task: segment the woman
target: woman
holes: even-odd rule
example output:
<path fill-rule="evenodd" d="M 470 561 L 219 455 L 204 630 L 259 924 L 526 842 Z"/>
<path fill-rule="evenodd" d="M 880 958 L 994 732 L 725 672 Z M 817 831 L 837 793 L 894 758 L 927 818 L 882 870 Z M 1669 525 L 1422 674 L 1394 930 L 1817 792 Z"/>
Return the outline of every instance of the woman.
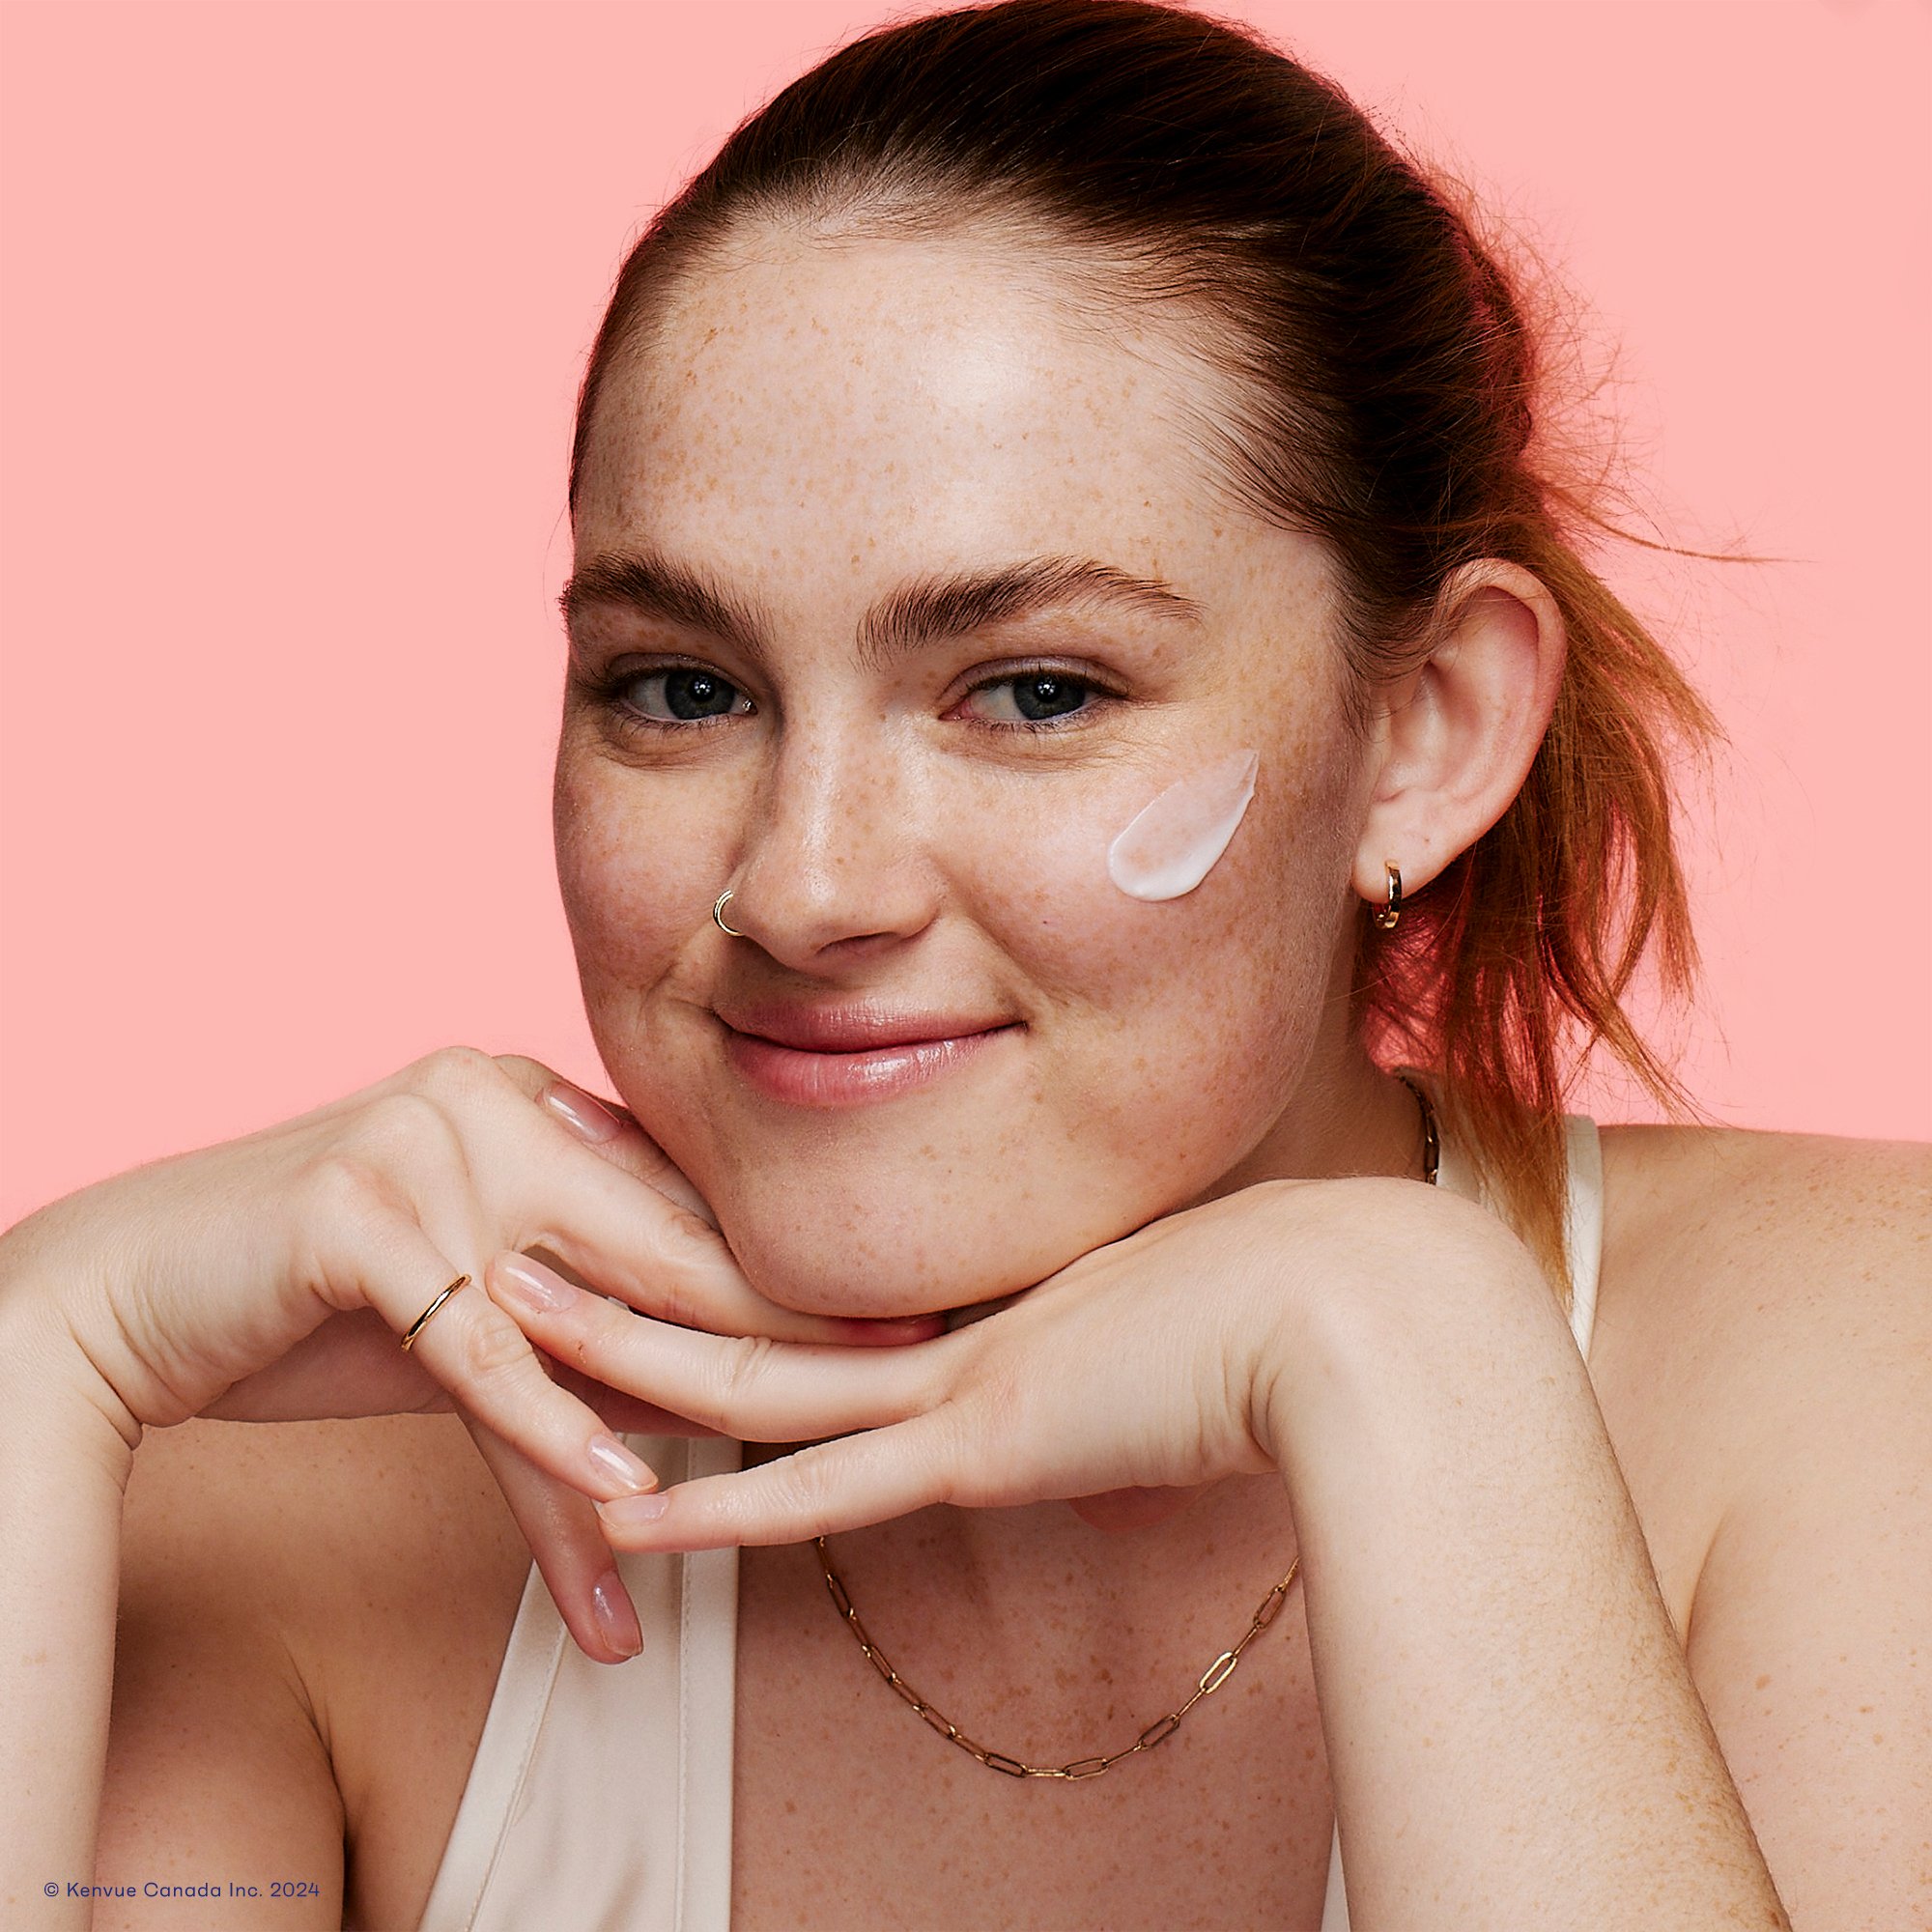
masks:
<path fill-rule="evenodd" d="M 1906 1631 L 1924 1550 L 1922 1157 L 1912 1150 L 1564 1120 L 1561 1014 L 1666 1085 L 1617 1005 L 1643 942 L 1689 965 L 1659 734 L 1703 715 L 1660 650 L 1581 564 L 1535 431 L 1535 351 L 1506 278 L 1455 213 L 1325 84 L 1229 29 L 1156 6 L 1028 0 L 880 33 L 829 60 L 743 128 L 633 254 L 597 341 L 579 413 L 556 850 L 589 1012 L 621 1109 L 527 1062 L 452 1049 L 303 1119 L 84 1190 L 6 1237 L 8 1560 L 11 1910 L 75 1924 L 214 1923 L 205 1886 L 254 1885 L 276 1924 L 906 1924 L 1896 1923 L 1923 1914 L 1907 1842 L 1928 1758 Z M 199 1414 L 286 1421 L 259 1434 L 167 1428 Z M 496 1483 L 448 1423 L 399 1418 L 451 1400 Z"/>

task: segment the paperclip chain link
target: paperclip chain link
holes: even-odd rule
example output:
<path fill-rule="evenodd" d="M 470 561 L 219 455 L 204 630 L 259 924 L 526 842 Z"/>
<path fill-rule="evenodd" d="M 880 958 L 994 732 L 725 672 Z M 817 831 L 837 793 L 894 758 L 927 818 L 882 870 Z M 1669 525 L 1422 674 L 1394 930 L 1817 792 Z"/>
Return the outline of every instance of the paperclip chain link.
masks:
<path fill-rule="evenodd" d="M 1129 1746 L 1109 1755 L 1089 1757 L 1059 1766 L 1037 1766 L 990 1749 L 966 1735 L 902 1679 L 867 1632 L 829 1555 L 824 1536 L 813 1542 L 831 1599 L 864 1654 L 895 1692 L 931 1728 L 990 1769 L 1014 1777 L 1078 1779 L 1100 1776 L 1118 1763 L 1167 1741 L 1200 1700 L 1221 1687 L 1233 1673 L 1249 1643 L 1277 1617 L 1298 1572 L 1299 1556 L 1264 1600 L 1239 1641 L 1213 1660 L 1184 1702 L 1145 1728 Z"/>

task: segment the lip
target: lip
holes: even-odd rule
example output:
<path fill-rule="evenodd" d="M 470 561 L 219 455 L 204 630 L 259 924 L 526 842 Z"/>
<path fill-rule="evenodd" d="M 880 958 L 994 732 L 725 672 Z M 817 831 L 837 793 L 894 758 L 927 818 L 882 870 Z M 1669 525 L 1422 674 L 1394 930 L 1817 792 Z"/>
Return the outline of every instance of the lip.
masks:
<path fill-rule="evenodd" d="M 865 1005 L 809 1008 L 769 1005 L 719 1010 L 727 1061 L 748 1083 L 769 1098 L 790 1105 L 818 1108 L 852 1106 L 892 1098 L 926 1084 L 980 1057 L 1019 1025 L 1004 1018 Z"/>
<path fill-rule="evenodd" d="M 882 1049 L 966 1038 L 1011 1024 L 1007 1016 L 848 1000 L 838 1004 L 803 1005 L 773 1002 L 718 1006 L 716 1014 L 730 1030 L 787 1048 L 823 1054 L 857 1054 Z"/>

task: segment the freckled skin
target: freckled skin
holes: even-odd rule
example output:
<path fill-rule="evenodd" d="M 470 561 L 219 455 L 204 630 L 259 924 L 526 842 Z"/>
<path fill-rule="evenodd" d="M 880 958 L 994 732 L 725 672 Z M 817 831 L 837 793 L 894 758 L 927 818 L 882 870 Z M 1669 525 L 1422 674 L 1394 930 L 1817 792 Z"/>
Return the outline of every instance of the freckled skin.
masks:
<path fill-rule="evenodd" d="M 1215 380 L 1174 334 L 1126 316 L 1084 321 L 1051 268 L 970 241 L 827 241 L 759 232 L 677 292 L 643 351 L 621 363 L 600 400 L 576 517 L 577 559 L 645 545 L 709 576 L 767 617 L 773 650 L 760 667 L 719 639 L 601 610 L 578 639 L 586 664 L 665 653 L 717 667 L 756 712 L 645 741 L 612 728 L 609 709 L 573 691 L 559 746 L 554 811 L 560 877 L 594 1034 L 617 1091 L 707 1199 L 752 1279 L 773 1299 L 809 1310 L 891 1315 L 1009 1293 L 1190 1200 L 1273 1175 L 1319 1173 L 1339 1095 L 1380 1079 L 1347 1035 L 1351 856 L 1365 808 L 1360 753 L 1343 726 L 1328 562 L 1311 539 L 1263 526 L 1229 501 L 1208 460 L 1177 425 L 1215 403 Z M 832 1113 L 781 1108 L 749 1089 L 725 1063 L 712 1001 L 737 996 L 863 995 L 1024 1024 L 963 1068 L 889 1102 Z M 1064 611 L 941 642 L 882 669 L 862 665 L 854 645 L 867 608 L 910 580 L 1044 557 L 1088 557 L 1170 582 L 1201 608 L 1198 627 L 1145 612 Z M 1160 904 L 1130 899 L 1106 875 L 1107 843 L 1163 785 L 1242 746 L 1262 751 L 1257 795 L 1224 856 L 1194 893 Z M 1122 694 L 1057 732 L 1002 731 L 960 705 L 975 678 L 1043 655 Z M 709 915 L 726 883 L 747 940 L 725 939 Z"/>
<path fill-rule="evenodd" d="M 1192 891 L 1223 854 L 1251 800 L 1259 754 L 1243 752 L 1198 769 L 1167 788 L 1130 821 L 1108 848 L 1109 876 L 1131 896 L 1153 903 Z"/>

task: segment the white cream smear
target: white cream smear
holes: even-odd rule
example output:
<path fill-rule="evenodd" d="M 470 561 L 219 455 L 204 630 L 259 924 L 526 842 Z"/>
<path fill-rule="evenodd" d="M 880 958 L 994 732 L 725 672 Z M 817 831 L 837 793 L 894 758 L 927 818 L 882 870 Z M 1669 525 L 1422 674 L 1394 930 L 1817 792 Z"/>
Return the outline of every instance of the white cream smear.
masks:
<path fill-rule="evenodd" d="M 1260 757 L 1255 750 L 1240 750 L 1168 786 L 1138 813 L 1113 840 L 1108 851 L 1108 875 L 1124 894 L 1144 901 L 1163 901 L 1193 892 L 1225 852 L 1253 797 Z"/>

